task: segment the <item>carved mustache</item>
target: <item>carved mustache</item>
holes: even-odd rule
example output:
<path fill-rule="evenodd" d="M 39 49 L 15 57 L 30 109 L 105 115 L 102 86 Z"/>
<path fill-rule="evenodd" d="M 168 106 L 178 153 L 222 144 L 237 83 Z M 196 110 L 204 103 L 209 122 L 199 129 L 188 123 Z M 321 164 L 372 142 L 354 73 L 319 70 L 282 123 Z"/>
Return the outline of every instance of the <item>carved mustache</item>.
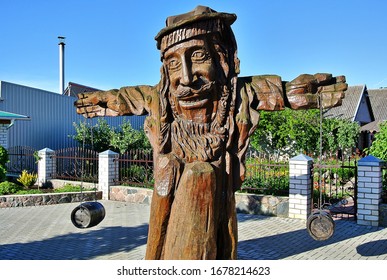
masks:
<path fill-rule="evenodd" d="M 203 92 L 210 91 L 213 87 L 215 85 L 215 81 L 211 81 L 213 82 L 209 82 L 203 85 L 198 89 L 194 89 L 190 87 L 183 86 L 179 86 L 179 87 L 176 92 L 173 93 L 174 96 L 180 99 L 181 98 L 191 97 L 197 95 L 198 95 Z"/>

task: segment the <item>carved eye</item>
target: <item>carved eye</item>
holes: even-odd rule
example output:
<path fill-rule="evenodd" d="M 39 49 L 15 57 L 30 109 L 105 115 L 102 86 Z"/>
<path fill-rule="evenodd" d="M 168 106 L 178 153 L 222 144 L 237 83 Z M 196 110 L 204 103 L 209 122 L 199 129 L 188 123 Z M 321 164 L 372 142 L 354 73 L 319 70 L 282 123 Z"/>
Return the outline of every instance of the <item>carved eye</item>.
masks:
<path fill-rule="evenodd" d="M 181 63 L 177 58 L 171 58 L 168 60 L 168 64 L 167 65 L 169 70 L 176 70 L 180 67 Z"/>
<path fill-rule="evenodd" d="M 195 62 L 203 62 L 208 59 L 208 56 L 206 51 L 202 49 L 201 49 L 194 51 L 191 56 L 192 61 Z"/>

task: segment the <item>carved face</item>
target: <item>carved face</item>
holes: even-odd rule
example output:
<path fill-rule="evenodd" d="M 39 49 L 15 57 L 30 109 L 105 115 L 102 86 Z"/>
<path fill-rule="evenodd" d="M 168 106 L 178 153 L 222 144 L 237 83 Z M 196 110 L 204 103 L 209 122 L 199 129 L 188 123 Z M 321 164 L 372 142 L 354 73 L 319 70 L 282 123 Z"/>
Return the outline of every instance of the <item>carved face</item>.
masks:
<path fill-rule="evenodd" d="M 174 111 L 180 118 L 198 123 L 209 123 L 213 117 L 217 108 L 218 96 L 216 93 L 216 65 L 214 61 L 213 48 L 210 48 L 205 38 L 201 39 L 194 39 L 177 44 L 166 51 L 164 55 L 164 62 L 168 71 L 170 86 L 169 90 L 171 103 L 173 104 Z"/>

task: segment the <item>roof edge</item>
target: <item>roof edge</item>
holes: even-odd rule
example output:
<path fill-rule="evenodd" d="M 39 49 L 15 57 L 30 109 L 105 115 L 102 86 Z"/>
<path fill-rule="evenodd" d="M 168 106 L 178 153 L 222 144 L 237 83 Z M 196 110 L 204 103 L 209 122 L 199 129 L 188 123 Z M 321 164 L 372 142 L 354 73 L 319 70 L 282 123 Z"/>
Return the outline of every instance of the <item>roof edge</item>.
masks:
<path fill-rule="evenodd" d="M 367 88 L 366 84 L 364 84 L 363 87 L 360 98 L 358 100 L 356 108 L 355 113 L 351 121 L 354 122 L 358 113 L 360 107 L 361 101 L 363 97 L 364 93 Z"/>
<path fill-rule="evenodd" d="M 0 119 L 5 120 L 30 120 L 31 118 L 29 116 L 18 114 L 0 110 Z"/>

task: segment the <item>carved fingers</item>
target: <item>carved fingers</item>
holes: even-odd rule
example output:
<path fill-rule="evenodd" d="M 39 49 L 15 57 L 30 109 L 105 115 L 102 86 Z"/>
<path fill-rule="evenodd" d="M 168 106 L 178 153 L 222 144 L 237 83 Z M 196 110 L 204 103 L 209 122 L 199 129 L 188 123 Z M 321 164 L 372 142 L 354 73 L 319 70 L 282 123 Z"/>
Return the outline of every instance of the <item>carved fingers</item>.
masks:
<path fill-rule="evenodd" d="M 345 96 L 345 91 L 347 90 L 348 86 L 345 79 L 345 76 L 337 76 L 339 77 L 334 77 L 332 80 L 333 83 L 329 85 L 324 85 L 319 87 L 319 92 L 321 92 L 321 99 L 322 107 L 324 108 L 328 108 L 337 106 L 341 105 L 342 101 L 342 100 Z"/>
<path fill-rule="evenodd" d="M 345 76 L 338 76 L 333 78 L 331 74 L 323 73 L 318 73 L 314 75 L 304 74 L 291 81 L 286 83 L 286 93 L 289 104 L 292 109 L 298 109 L 319 108 L 321 102 L 323 108 L 333 107 L 341 105 L 342 100 L 345 95 L 344 93 L 348 86 L 346 83 Z M 321 101 L 320 103 L 319 96 L 321 94 Z"/>
<path fill-rule="evenodd" d="M 82 115 L 86 118 L 90 118 L 104 116 L 117 116 L 122 114 L 125 110 L 126 106 L 118 94 L 118 90 L 113 90 L 109 91 L 100 91 L 85 93 L 78 94 L 78 100 L 73 104 L 77 109 L 77 113 Z"/>

